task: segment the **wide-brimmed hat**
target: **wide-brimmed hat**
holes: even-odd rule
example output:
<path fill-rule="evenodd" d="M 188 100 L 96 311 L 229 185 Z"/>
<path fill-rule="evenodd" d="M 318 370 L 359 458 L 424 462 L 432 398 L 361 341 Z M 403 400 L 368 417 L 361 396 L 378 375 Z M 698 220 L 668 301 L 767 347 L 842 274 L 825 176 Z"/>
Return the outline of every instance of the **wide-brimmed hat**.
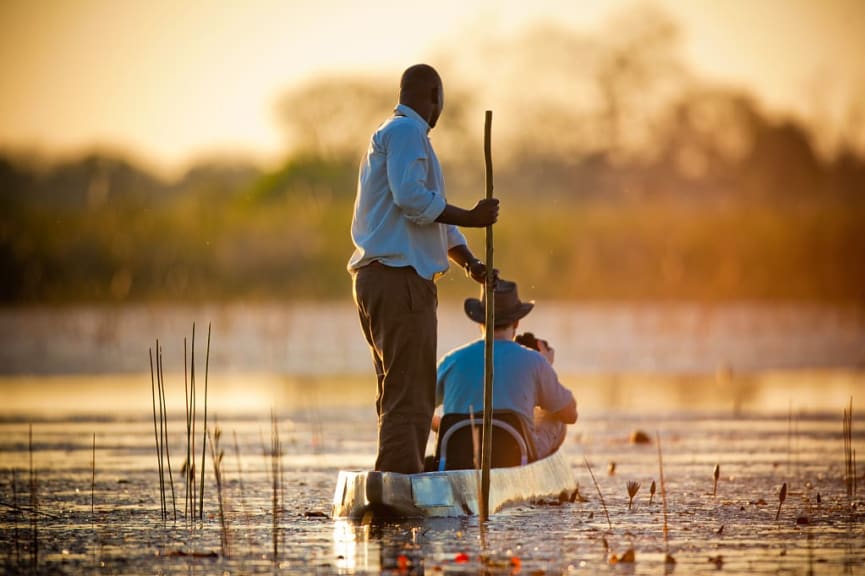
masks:
<path fill-rule="evenodd" d="M 523 302 L 519 299 L 517 286 L 515 282 L 497 279 L 494 289 L 494 323 L 497 328 L 511 324 L 527 315 L 534 308 L 534 301 Z M 485 303 L 483 299 L 483 286 L 481 292 L 481 299 L 473 298 L 466 298 L 464 305 L 465 312 L 470 319 L 481 324 L 485 324 Z"/>

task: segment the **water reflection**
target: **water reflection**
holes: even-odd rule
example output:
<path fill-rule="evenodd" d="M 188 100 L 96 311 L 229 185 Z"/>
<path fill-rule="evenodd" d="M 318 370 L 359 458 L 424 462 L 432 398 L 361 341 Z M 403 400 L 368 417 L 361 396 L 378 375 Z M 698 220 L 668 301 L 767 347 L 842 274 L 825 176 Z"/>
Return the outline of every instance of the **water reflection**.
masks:
<path fill-rule="evenodd" d="M 375 539 L 370 543 L 370 525 L 359 525 L 343 520 L 338 520 L 334 522 L 333 537 L 333 554 L 336 559 L 336 567 L 339 573 L 353 573 L 359 571 L 377 571 L 381 569 L 380 554 L 380 543 Z"/>
<path fill-rule="evenodd" d="M 469 520 L 456 518 L 436 518 L 432 519 L 362 523 L 335 519 L 333 533 L 333 553 L 338 572 L 345 574 L 397 570 L 412 573 L 424 573 L 425 563 L 440 565 L 447 556 L 447 543 L 462 537 L 467 528 Z M 485 550 L 485 530 L 481 529 L 481 550 Z"/>
<path fill-rule="evenodd" d="M 418 534 L 423 526 L 421 522 L 379 523 L 355 523 L 343 520 L 337 520 L 334 525 L 333 538 L 334 553 L 337 568 L 340 573 L 350 573 L 387 570 L 423 570 L 423 558 L 418 541 Z"/>

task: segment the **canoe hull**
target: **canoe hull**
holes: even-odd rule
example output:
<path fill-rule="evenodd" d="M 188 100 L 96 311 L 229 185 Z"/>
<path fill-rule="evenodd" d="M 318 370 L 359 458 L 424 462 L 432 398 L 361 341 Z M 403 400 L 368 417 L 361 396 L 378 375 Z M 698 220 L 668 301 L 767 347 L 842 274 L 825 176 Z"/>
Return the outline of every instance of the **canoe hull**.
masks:
<path fill-rule="evenodd" d="M 408 475 L 389 472 L 363 471 L 340 471 L 333 501 L 333 517 L 359 520 L 369 516 L 402 518 L 423 517 L 458 517 L 478 514 L 480 472 L 473 470 L 442 471 Z M 546 458 L 521 467 L 497 468 L 490 470 L 490 511 L 494 513 L 506 506 L 545 498 L 569 496 L 576 490 L 576 482 L 562 454 L 558 452 Z"/>

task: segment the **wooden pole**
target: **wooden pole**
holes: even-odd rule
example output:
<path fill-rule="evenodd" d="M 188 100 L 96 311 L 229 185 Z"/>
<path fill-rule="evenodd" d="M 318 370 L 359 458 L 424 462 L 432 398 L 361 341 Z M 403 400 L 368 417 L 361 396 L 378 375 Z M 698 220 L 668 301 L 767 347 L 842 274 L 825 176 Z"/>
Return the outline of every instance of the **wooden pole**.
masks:
<path fill-rule="evenodd" d="M 485 522 L 489 516 L 490 471 L 491 465 L 492 443 L 493 381 L 493 348 L 495 320 L 494 315 L 494 289 L 495 281 L 493 277 L 493 227 L 491 223 L 486 228 L 486 253 L 485 306 L 485 368 L 482 454 L 481 463 L 481 497 L 479 505 L 480 521 Z M 493 177 L 491 147 L 491 133 L 492 111 L 487 110 L 485 114 L 484 144 L 485 164 L 486 199 L 491 199 L 493 195 Z"/>

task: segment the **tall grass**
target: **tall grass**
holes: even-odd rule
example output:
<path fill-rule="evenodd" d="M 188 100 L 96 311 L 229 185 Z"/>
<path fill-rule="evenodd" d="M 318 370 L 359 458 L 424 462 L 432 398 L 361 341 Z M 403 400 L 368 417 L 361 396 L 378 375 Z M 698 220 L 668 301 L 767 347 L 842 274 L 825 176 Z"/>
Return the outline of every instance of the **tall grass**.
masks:
<path fill-rule="evenodd" d="M 223 557 L 230 558 L 230 535 L 226 515 L 223 486 L 223 475 L 222 464 L 224 455 L 224 451 L 220 448 L 219 443 L 221 436 L 221 430 L 218 425 L 214 427 L 213 436 L 210 443 L 210 448 L 211 458 L 217 491 L 218 513 L 220 525 L 220 538 L 222 554 Z M 209 429 L 206 437 L 210 437 Z"/>
<path fill-rule="evenodd" d="M 669 536 L 668 515 L 667 496 L 663 466 L 663 461 L 660 434 L 656 430 L 656 436 L 658 451 L 658 456 L 660 483 L 660 487 L 662 499 L 663 519 L 663 529 L 665 553 L 665 563 L 669 564 L 675 562 L 669 552 Z"/>
<path fill-rule="evenodd" d="M 205 365 L 204 409 L 203 430 L 207 431 L 207 409 L 208 387 L 209 360 L 211 336 L 211 325 L 209 322 Z M 201 472 L 199 498 L 199 519 L 203 520 L 204 487 L 205 471 L 205 454 L 207 435 L 204 434 L 202 440 L 201 467 Z M 194 333 L 194 323 L 193 325 L 193 335 Z"/>
<path fill-rule="evenodd" d="M 169 445 L 168 421 L 164 375 L 164 370 L 162 350 L 157 343 L 157 386 L 159 394 L 160 408 L 160 430 L 162 437 L 161 442 L 167 466 L 172 502 L 172 515 L 175 523 L 177 519 L 177 511 L 176 500 L 171 463 Z"/>
<path fill-rule="evenodd" d="M 191 418 L 191 431 L 189 437 L 188 453 L 190 459 L 188 463 L 189 481 L 191 488 L 191 503 L 190 520 L 196 518 L 196 511 L 195 507 L 197 499 L 196 486 L 196 475 L 195 460 L 196 456 L 195 443 L 196 415 L 196 405 L 197 399 L 196 395 L 195 362 L 195 323 L 192 323 L 192 329 L 190 367 L 190 414 L 187 418 Z M 199 509 L 199 516 L 201 512 Z"/>
<path fill-rule="evenodd" d="M 184 499 L 184 517 L 188 524 L 190 518 L 194 517 L 194 504 L 195 500 L 190 490 L 194 477 L 194 469 L 192 465 L 192 457 L 191 448 L 193 440 L 192 437 L 192 410 L 191 412 L 192 400 L 191 390 L 189 379 L 188 356 L 188 345 L 187 340 L 184 336 L 184 357 L 183 361 L 184 377 L 184 394 L 186 425 L 186 456 L 182 470 L 184 477 L 185 492 Z"/>
<path fill-rule="evenodd" d="M 240 510 L 244 518 L 245 523 L 248 527 L 252 525 L 252 521 L 246 505 L 245 496 L 245 489 L 243 477 L 243 469 L 240 450 L 236 432 L 236 430 L 232 431 L 237 472 L 239 492 Z M 248 530 L 246 539 L 247 544 L 251 546 L 251 540 Z"/>
<path fill-rule="evenodd" d="M 158 466 L 159 486 L 159 491 L 161 510 L 161 515 L 163 522 L 166 520 L 166 513 L 165 490 L 162 450 L 161 436 L 157 422 L 157 394 L 155 380 L 155 372 L 153 358 L 153 350 L 149 348 L 151 374 L 153 419 L 155 446 Z M 157 339 L 156 344 L 158 350 L 159 343 Z M 161 415 L 158 420 L 161 422 Z"/>
<path fill-rule="evenodd" d="M 19 537 L 18 518 L 21 510 L 18 507 L 17 482 L 17 472 L 15 468 L 12 468 L 12 495 L 13 517 L 13 522 L 14 524 L 13 531 L 15 546 L 15 560 L 16 566 L 20 561 L 20 552 Z"/>
<path fill-rule="evenodd" d="M 237 438 L 236 430 L 232 430 L 233 438 L 233 442 L 237 469 L 241 511 L 245 513 L 245 492 L 243 478 L 243 471 L 240 451 L 239 448 L 239 444 Z"/>
<path fill-rule="evenodd" d="M 849 403 L 849 408 L 844 408 L 843 422 L 844 464 L 844 480 L 846 491 L 848 498 L 855 498 L 857 491 L 857 485 L 856 456 L 852 441 L 853 435 L 853 406 L 851 397 Z"/>
<path fill-rule="evenodd" d="M 96 459 L 96 434 L 93 432 L 92 441 L 92 448 L 91 471 L 91 519 L 95 524 L 95 481 Z"/>
<path fill-rule="evenodd" d="M 207 441 L 207 394 L 211 332 L 209 324 L 205 373 L 204 416 L 202 434 L 201 474 L 199 485 L 195 463 L 197 456 L 196 448 L 197 400 L 195 369 L 195 326 L 193 322 L 191 348 L 184 337 L 183 344 L 184 400 L 186 415 L 186 455 L 181 471 L 185 486 L 183 516 L 191 530 L 195 530 L 194 520 L 204 521 L 203 513 L 205 488 L 204 484 Z M 153 402 L 154 435 L 156 447 L 160 482 L 160 498 L 162 509 L 163 520 L 167 519 L 167 491 L 170 484 L 174 520 L 177 521 L 177 508 L 169 448 L 168 420 L 166 402 L 166 390 L 162 349 L 157 339 L 155 366 L 153 349 L 150 349 L 151 383 Z M 165 479 L 166 468 L 168 472 L 168 485 Z"/>
<path fill-rule="evenodd" d="M 32 422 L 29 426 L 28 439 L 29 465 L 29 477 L 31 520 L 31 567 L 34 573 L 38 573 L 38 559 L 39 547 L 38 522 L 39 506 L 37 473 L 34 464 Z"/>
<path fill-rule="evenodd" d="M 283 486 L 282 465 L 282 450 L 277 419 L 272 410 L 271 415 L 271 439 L 269 457 L 270 455 L 270 466 L 272 489 L 272 558 L 274 564 L 278 563 L 279 551 L 279 530 L 281 513 L 284 496 Z"/>
<path fill-rule="evenodd" d="M 609 529 L 612 530 L 611 522 L 605 502 L 599 485 L 596 479 L 588 460 L 584 456 L 584 462 L 589 472 L 599 497 L 604 512 L 607 520 Z"/>

